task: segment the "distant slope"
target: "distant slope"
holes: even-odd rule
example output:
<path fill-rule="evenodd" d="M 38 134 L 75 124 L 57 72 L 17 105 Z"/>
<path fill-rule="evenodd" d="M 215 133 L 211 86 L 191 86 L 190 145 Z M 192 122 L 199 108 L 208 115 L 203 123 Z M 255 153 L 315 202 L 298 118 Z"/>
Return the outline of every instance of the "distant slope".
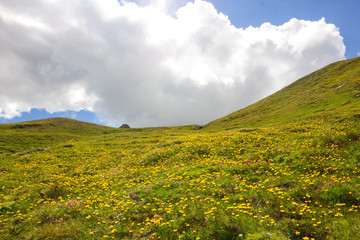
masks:
<path fill-rule="evenodd" d="M 0 124 L 0 154 L 9 153 L 18 153 L 24 151 L 37 150 L 49 147 L 55 144 L 87 136 L 97 135 L 105 133 L 109 133 L 117 129 L 113 128 L 66 118 L 50 118 L 48 119 L 37 120 L 24 122 L 5 124 Z"/>
<path fill-rule="evenodd" d="M 304 118 L 321 116 L 326 115 L 352 115 L 357 114 L 360 109 L 360 57 L 333 63 L 323 68 L 300 79 L 268 97 L 261 100 L 256 103 L 238 111 L 209 123 L 205 127 L 220 128 L 249 127 L 259 126 L 277 123 L 281 123 Z"/>

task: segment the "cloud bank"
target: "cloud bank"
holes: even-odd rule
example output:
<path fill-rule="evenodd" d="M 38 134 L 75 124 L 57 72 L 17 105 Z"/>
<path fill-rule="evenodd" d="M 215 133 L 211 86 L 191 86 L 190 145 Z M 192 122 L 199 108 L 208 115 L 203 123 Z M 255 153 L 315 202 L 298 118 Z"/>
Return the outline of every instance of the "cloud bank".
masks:
<path fill-rule="evenodd" d="M 112 124 L 128 123 L 133 126 L 155 126 L 193 124 L 203 124 L 244 107 L 270 94 L 306 74 L 337 60 L 344 59 L 345 47 L 338 28 L 322 19 L 315 21 L 292 19 L 278 27 L 266 22 L 259 27 L 238 28 L 231 24 L 227 16 L 218 12 L 211 3 L 200 0 L 188 3 L 171 15 L 166 14 L 163 9 L 152 5 L 142 6 L 124 1 L 120 3 L 115 0 L 97 0 L 51 1 L 33 0 L 30 5 L 26 0 L 11 1 L 0 0 L 0 117 L 10 119 L 34 108 L 41 108 L 51 112 L 70 110 L 74 111 L 87 110 L 95 112 L 99 117 Z"/>

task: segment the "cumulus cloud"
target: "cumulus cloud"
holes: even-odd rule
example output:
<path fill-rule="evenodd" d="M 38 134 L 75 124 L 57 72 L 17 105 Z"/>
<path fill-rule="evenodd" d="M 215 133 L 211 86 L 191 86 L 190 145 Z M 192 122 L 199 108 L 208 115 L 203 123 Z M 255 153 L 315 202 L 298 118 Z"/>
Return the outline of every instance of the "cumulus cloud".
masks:
<path fill-rule="evenodd" d="M 114 124 L 127 123 L 133 126 L 150 126 L 192 124 L 203 124 L 253 103 L 297 79 L 331 62 L 344 59 L 345 47 L 337 27 L 326 22 L 324 18 L 316 21 L 292 19 L 278 27 L 266 22 L 259 27 L 236 28 L 224 14 L 218 12 L 211 3 L 200 0 L 188 3 L 169 16 L 164 10 L 164 1 L 156 0 L 154 5 L 142 6 L 125 1 L 107 0 L 78 0 L 69 2 L 57 0 L 48 1 L 34 0 L 30 4 L 24 0 L 12 1 L 0 0 L 0 93 L 0 117 L 12 118 L 33 108 L 43 108 L 50 112 L 87 110 L 95 112 L 101 118 Z"/>

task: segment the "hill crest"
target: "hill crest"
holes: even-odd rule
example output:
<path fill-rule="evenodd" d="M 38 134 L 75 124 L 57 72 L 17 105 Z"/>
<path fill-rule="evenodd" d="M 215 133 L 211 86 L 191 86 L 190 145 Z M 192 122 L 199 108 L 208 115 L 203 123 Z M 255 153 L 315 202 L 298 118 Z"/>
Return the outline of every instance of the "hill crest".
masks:
<path fill-rule="evenodd" d="M 356 114 L 360 109 L 360 57 L 336 62 L 303 77 L 273 94 L 247 107 L 211 122 L 205 126 L 209 128 L 225 128 L 248 127 L 282 123 L 301 119 L 323 115 L 331 115 Z"/>

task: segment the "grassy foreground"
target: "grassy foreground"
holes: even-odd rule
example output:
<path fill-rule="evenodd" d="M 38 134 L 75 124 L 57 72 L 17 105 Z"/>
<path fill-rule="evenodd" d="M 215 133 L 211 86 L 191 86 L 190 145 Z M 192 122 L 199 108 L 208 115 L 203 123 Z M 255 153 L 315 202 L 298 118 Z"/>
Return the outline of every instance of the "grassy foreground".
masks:
<path fill-rule="evenodd" d="M 24 154 L 8 153 L 1 154 L 0 195 L 1 208 L 0 219 L 0 239 L 98 239 L 103 238 L 132 239 L 360 239 L 359 211 L 360 158 L 359 115 L 345 115 L 330 118 L 316 118 L 274 126 L 228 130 L 198 130 L 194 127 L 151 129 L 118 129 L 54 144 L 39 151 L 28 151 Z"/>

